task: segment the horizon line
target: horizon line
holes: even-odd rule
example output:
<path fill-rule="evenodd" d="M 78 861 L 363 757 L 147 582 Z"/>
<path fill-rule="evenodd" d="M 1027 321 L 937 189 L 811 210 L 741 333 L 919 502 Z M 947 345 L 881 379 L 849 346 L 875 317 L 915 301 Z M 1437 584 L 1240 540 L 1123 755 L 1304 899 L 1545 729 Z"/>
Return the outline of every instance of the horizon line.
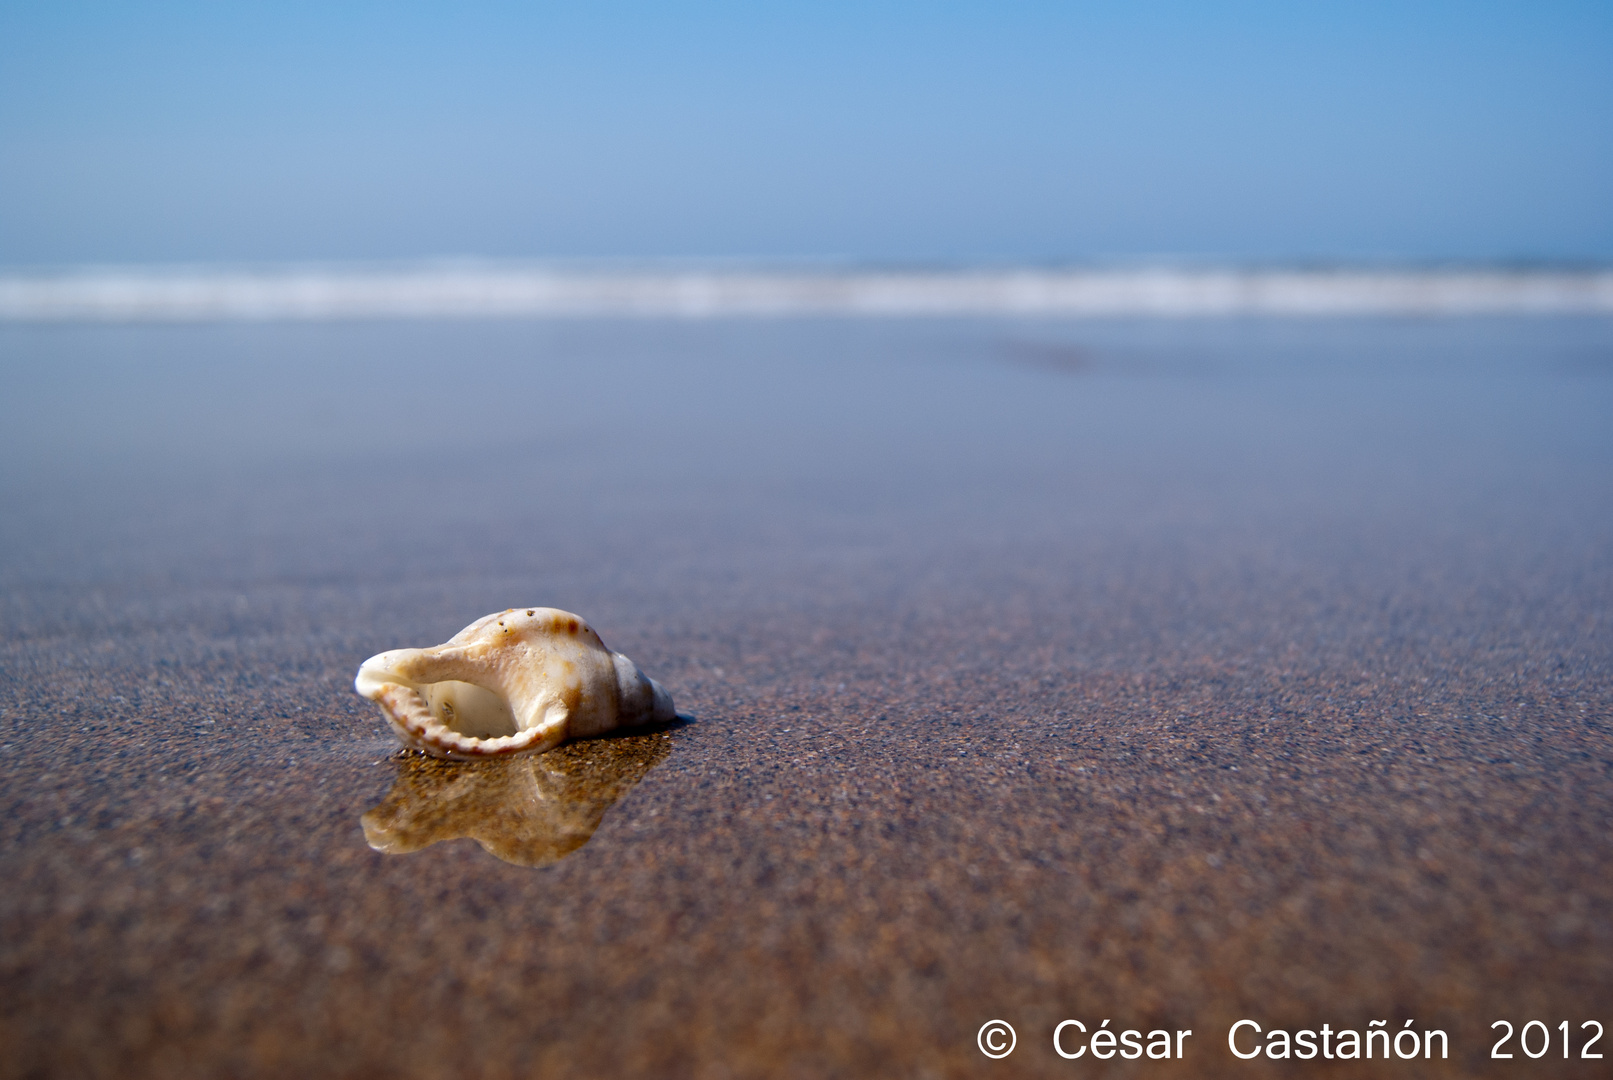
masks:
<path fill-rule="evenodd" d="M 1350 263 L 1265 264 L 1118 262 L 1055 265 L 996 263 L 917 264 L 734 260 L 493 260 L 463 258 L 359 263 L 156 264 L 0 271 L 0 323 L 291 321 L 418 318 L 603 317 L 687 318 L 856 316 L 1107 317 L 1613 314 L 1613 266 L 1599 265 L 1448 262 L 1421 266 Z"/>

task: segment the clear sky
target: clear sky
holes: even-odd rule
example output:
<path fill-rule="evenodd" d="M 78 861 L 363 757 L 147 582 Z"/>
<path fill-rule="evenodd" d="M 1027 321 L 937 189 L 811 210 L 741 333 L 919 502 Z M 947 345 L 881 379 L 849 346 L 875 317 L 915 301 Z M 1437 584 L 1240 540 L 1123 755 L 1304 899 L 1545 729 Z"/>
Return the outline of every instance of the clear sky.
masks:
<path fill-rule="evenodd" d="M 1613 2 L 1083 3 L 539 3 L 0 3 L 0 265 L 173 261 L 360 260 L 449 256 L 1054 261 L 1161 256 L 1216 259 L 1613 259 Z"/>

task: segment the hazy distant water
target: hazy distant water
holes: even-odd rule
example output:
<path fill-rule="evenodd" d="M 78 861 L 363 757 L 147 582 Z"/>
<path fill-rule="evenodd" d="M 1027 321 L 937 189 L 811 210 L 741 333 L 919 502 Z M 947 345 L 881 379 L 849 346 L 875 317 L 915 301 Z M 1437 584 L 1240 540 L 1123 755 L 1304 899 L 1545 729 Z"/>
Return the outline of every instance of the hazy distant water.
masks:
<path fill-rule="evenodd" d="M 1571 531 L 1588 543 L 1607 540 L 1613 501 L 1613 319 L 1427 320 L 471 322 L 0 328 L 0 578 L 10 586 L 170 575 L 190 581 L 243 573 L 337 581 L 398 557 L 428 575 L 484 573 L 489 551 L 599 586 L 616 551 L 659 560 L 668 578 L 765 587 L 771 575 L 856 572 L 857 560 L 979 557 L 1008 562 L 1041 544 L 1165 544 L 1230 533 L 1283 545 L 1303 536 L 1403 533 L 1416 544 Z"/>

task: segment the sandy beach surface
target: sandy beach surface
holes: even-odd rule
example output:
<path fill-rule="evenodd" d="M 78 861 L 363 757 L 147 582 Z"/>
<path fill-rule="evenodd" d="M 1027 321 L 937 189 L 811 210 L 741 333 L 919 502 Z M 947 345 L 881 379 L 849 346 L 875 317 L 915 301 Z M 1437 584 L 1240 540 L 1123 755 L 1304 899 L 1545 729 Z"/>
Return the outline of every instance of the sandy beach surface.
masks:
<path fill-rule="evenodd" d="M 1607 1076 L 1607 1060 L 1580 1060 L 1590 1021 L 1613 1024 L 1613 319 L 567 321 L 0 327 L 0 1077 L 342 1077 Z M 362 659 L 391 646 L 436 644 L 488 611 L 538 604 L 576 611 L 672 692 L 686 721 L 504 766 L 446 766 L 405 756 L 351 680 Z M 1448 1059 L 1308 1062 L 1234 1058 L 1226 1033 L 1241 1018 L 1283 1030 L 1446 1031 Z M 1062 1059 L 1052 1035 L 1064 1019 L 1118 1031 L 1188 1031 L 1179 1060 Z M 1546 1056 L 1491 1059 L 1497 1020 L 1550 1035 Z M 1015 1027 L 1014 1053 L 991 1061 L 976 1035 L 993 1018 Z"/>

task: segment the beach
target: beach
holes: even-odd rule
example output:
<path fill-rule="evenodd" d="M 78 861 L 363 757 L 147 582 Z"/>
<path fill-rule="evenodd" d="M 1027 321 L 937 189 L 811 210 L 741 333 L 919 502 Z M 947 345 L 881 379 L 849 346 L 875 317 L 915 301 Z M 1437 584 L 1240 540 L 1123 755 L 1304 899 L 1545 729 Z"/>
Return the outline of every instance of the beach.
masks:
<path fill-rule="evenodd" d="M 514 319 L 0 326 L 0 799 L 0 1076 L 274 1077 L 1299 1075 L 1308 1063 L 1235 1057 L 1226 1040 L 1240 1019 L 1274 1030 L 1445 1031 L 1450 1056 L 1332 1064 L 1351 1076 L 1603 1076 L 1606 1062 L 1578 1058 L 1590 1022 L 1613 1023 L 1613 320 L 1590 315 L 1454 317 Z M 437 644 L 487 612 L 534 604 L 575 611 L 673 694 L 683 721 L 563 749 L 534 781 L 560 811 L 485 827 L 527 839 L 492 850 L 466 832 L 508 803 L 509 776 L 448 796 L 461 776 L 407 757 L 351 680 L 364 658 L 388 648 Z M 1060 1022 L 1186 1035 L 1179 1057 L 1067 1061 L 1052 1042 Z M 1491 1058 L 1499 1028 L 1540 1020 L 1552 1041 L 1542 1060 Z M 374 850 L 364 818 L 369 830 L 448 817 L 438 840 L 405 853 Z M 990 1060 L 976 1037 L 995 1018 L 1018 1033 L 1011 1056 Z"/>

